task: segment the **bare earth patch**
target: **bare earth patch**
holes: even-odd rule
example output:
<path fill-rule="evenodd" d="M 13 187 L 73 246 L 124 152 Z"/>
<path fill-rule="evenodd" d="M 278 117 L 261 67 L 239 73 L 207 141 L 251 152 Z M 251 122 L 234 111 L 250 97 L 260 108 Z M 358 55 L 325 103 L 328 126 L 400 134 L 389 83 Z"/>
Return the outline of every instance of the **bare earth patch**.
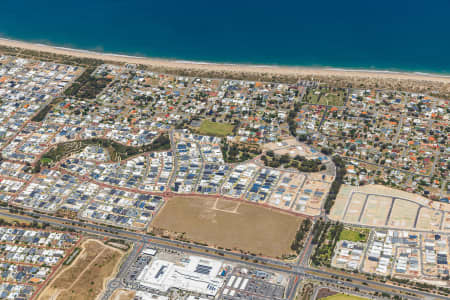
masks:
<path fill-rule="evenodd" d="M 41 300 L 64 300 L 68 299 L 75 300 L 95 299 L 103 290 L 105 281 L 108 277 L 112 276 L 123 256 L 124 252 L 103 244 L 96 240 L 87 240 L 81 245 L 82 251 L 75 260 L 68 266 L 63 266 L 60 272 L 52 281 L 42 293 L 39 298 Z"/>
<path fill-rule="evenodd" d="M 354 193 L 349 201 L 348 207 L 346 213 L 344 220 L 351 223 L 357 223 L 359 222 L 359 218 L 361 214 L 361 210 L 363 209 L 367 194 Z"/>
<path fill-rule="evenodd" d="M 290 247 L 300 223 L 303 219 L 301 218 L 247 203 L 240 203 L 235 201 L 202 197 L 174 197 L 169 199 L 152 223 L 153 228 L 162 229 L 177 233 L 185 233 L 184 237 L 192 241 L 200 242 L 231 249 L 237 249 L 247 251 L 252 253 L 275 257 L 292 252 Z"/>
<path fill-rule="evenodd" d="M 133 300 L 136 294 L 136 292 L 122 289 L 117 289 L 119 290 L 114 291 L 110 299 L 113 300 Z"/>
<path fill-rule="evenodd" d="M 415 203 L 408 201 L 400 199 L 396 199 L 394 204 L 392 210 L 391 216 L 389 220 L 389 225 L 400 228 L 413 228 L 416 216 L 418 211 L 419 205 Z"/>
<path fill-rule="evenodd" d="M 436 201 L 432 201 L 419 195 L 406 192 L 389 187 L 378 185 L 368 185 L 356 187 L 357 186 L 342 185 L 329 216 L 331 220 L 342 221 L 357 224 L 365 225 L 384 226 L 391 228 L 406 229 L 414 229 L 437 230 L 450 231 L 450 204 Z M 367 202 L 363 201 L 367 195 Z M 391 209 L 391 202 L 395 198 Z M 359 216 L 362 217 L 358 222 Z"/>
<path fill-rule="evenodd" d="M 416 228 L 426 230 L 440 230 L 441 220 L 443 212 L 436 211 L 425 207 L 424 207 L 420 210 L 419 214 Z"/>
<path fill-rule="evenodd" d="M 361 223 L 376 226 L 384 226 L 387 218 L 392 199 L 391 197 L 387 197 L 374 195 L 369 195 L 363 215 L 361 219 Z"/>

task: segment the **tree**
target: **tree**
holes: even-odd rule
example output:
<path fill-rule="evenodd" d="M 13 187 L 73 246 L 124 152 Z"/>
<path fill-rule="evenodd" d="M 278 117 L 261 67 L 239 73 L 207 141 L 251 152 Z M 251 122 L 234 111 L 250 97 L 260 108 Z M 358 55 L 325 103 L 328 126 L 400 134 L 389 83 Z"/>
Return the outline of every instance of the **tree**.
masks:
<path fill-rule="evenodd" d="M 281 164 L 285 164 L 289 162 L 291 159 L 289 155 L 290 154 L 283 154 L 280 158 L 280 162 Z"/>
<path fill-rule="evenodd" d="M 301 134 L 300 136 L 299 134 L 298 140 L 302 142 L 303 142 L 307 141 L 308 137 L 308 135 L 306 134 Z"/>
<path fill-rule="evenodd" d="M 333 151 L 332 150 L 331 148 L 327 147 L 323 147 L 322 146 L 321 151 L 324 155 L 331 155 Z"/>

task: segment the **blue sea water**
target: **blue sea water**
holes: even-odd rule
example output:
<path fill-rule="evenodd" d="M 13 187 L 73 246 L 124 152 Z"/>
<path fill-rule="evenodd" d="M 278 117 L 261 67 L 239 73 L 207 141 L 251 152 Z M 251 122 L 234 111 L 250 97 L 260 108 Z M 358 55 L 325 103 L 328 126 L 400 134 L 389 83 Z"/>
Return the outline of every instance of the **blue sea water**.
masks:
<path fill-rule="evenodd" d="M 356 0 L 331 1 L 327 0 L 268 1 L 230 0 L 226 1 L 108 0 L 0 0 L 0 36 L 8 38 L 75 48 L 142 56 L 213 62 L 315 66 L 430 72 L 450 74 L 450 0 L 421 1 L 415 0 L 380 0 L 376 1 Z"/>

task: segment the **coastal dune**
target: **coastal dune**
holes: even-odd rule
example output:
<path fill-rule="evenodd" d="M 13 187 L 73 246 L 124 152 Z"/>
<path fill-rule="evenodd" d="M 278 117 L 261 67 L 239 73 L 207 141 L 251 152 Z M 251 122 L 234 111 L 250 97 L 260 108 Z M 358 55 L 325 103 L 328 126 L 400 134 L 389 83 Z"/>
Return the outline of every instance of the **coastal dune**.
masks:
<path fill-rule="evenodd" d="M 211 63 L 163 59 L 113 54 L 59 47 L 0 38 L 0 46 L 19 48 L 40 52 L 45 52 L 60 55 L 66 55 L 83 58 L 97 59 L 115 63 L 126 63 L 142 65 L 159 72 L 164 71 L 193 76 L 200 76 L 211 77 L 211 76 L 248 79 L 253 80 L 270 80 L 291 81 L 301 79 L 322 81 L 338 85 L 349 84 L 354 87 L 399 89 L 404 91 L 423 92 L 432 92 L 445 97 L 450 95 L 450 76 L 436 74 L 414 73 L 371 70 L 343 69 L 320 67 L 300 67 L 290 66 Z"/>

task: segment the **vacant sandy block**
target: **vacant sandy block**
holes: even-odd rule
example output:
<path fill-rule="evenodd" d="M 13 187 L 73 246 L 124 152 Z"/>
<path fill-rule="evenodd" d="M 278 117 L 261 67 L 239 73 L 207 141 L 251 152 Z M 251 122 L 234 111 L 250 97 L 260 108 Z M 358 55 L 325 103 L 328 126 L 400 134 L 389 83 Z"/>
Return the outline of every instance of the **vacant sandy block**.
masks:
<path fill-rule="evenodd" d="M 364 262 L 363 268 L 363 272 L 368 273 L 375 273 L 377 268 L 378 263 L 373 261 L 369 260 L 366 258 Z"/>
<path fill-rule="evenodd" d="M 302 213 L 309 216 L 316 216 L 320 215 L 321 211 L 321 208 L 317 208 L 306 206 L 305 210 Z"/>
<path fill-rule="evenodd" d="M 442 226 L 442 230 L 447 231 L 449 231 L 450 233 L 450 213 L 448 212 L 447 211 L 444 215 L 444 218 Z"/>
<path fill-rule="evenodd" d="M 300 155 L 297 150 L 297 147 L 288 147 L 290 148 L 285 148 L 276 150 L 274 151 L 275 155 L 279 155 L 279 156 L 287 154 L 291 157 L 295 157 L 296 155 Z"/>
<path fill-rule="evenodd" d="M 429 208 L 423 207 L 420 210 L 419 215 L 416 226 L 417 229 L 430 230 L 440 230 L 441 221 L 443 212 L 437 211 Z"/>
<path fill-rule="evenodd" d="M 366 194 L 358 193 L 355 193 L 351 194 L 347 210 L 345 216 L 344 220 L 345 222 L 354 223 L 358 223 L 361 212 L 364 206 L 365 201 L 367 196 Z"/>
<path fill-rule="evenodd" d="M 386 186 L 380 185 L 363 185 L 365 186 L 355 187 L 355 190 L 371 194 L 375 194 L 394 197 L 406 199 L 411 200 L 420 204 L 428 206 L 432 201 L 420 195 L 411 193 Z"/>
<path fill-rule="evenodd" d="M 75 259 L 69 266 L 64 266 L 41 294 L 39 300 L 62 300 L 66 299 L 81 300 L 96 299 L 104 288 L 107 280 L 116 273 L 119 264 L 125 252 L 116 249 L 106 245 L 96 240 L 87 240 L 81 246 L 82 250 Z"/>
<path fill-rule="evenodd" d="M 137 292 L 123 289 L 118 289 L 116 290 L 115 290 L 110 299 L 113 300 L 133 300 Z"/>
<path fill-rule="evenodd" d="M 329 186 L 334 180 L 334 176 L 331 176 L 325 175 L 325 178 L 323 172 L 315 172 L 313 173 L 308 173 L 308 179 L 312 180 L 313 181 L 323 181 L 325 184 Z"/>
<path fill-rule="evenodd" d="M 300 142 L 295 139 L 297 138 L 293 138 L 291 137 L 278 142 L 267 143 L 263 145 L 263 150 L 265 151 L 274 150 L 287 147 L 289 148 L 295 146 L 300 145 Z"/>
<path fill-rule="evenodd" d="M 333 206 L 331 209 L 329 217 L 334 220 L 341 221 L 344 216 L 346 205 L 347 207 L 347 202 L 350 201 L 351 194 L 353 190 L 353 187 L 349 185 L 342 185 L 338 194 L 336 198 Z"/>
<path fill-rule="evenodd" d="M 294 157 L 298 155 L 301 156 L 305 157 L 307 159 L 316 159 L 320 157 L 318 156 L 324 156 L 320 152 L 314 151 L 311 150 L 308 146 L 304 145 L 296 145 L 298 146 L 287 147 L 280 149 L 278 149 L 274 151 L 275 155 L 279 155 L 279 156 L 287 154 L 291 157 Z"/>
<path fill-rule="evenodd" d="M 96 299 L 105 287 L 106 282 L 116 271 L 117 266 L 123 256 L 123 252 L 108 247 L 103 250 L 95 259 L 87 265 L 83 272 L 73 283 L 69 289 L 60 294 L 60 299 Z M 71 296 L 74 294 L 78 296 L 75 297 Z"/>
<path fill-rule="evenodd" d="M 392 199 L 391 197 L 378 196 L 374 195 L 369 195 L 366 204 L 360 223 L 366 225 L 380 226 L 384 226 L 387 218 Z"/>
<path fill-rule="evenodd" d="M 215 198 L 197 197 L 175 197 L 169 198 L 165 205 L 154 219 L 151 227 L 166 230 L 173 233 L 185 233 L 184 237 L 190 240 L 231 249 L 240 249 L 262 255 L 275 257 L 291 253 L 290 247 L 302 218 L 248 203 L 225 200 L 221 200 L 217 204 Z"/>
<path fill-rule="evenodd" d="M 440 230 L 446 231 L 450 231 L 450 206 L 449 204 L 436 201 L 432 201 L 421 196 L 391 188 L 379 185 L 367 185 L 358 187 L 346 185 L 342 185 L 329 215 L 330 219 L 338 221 L 342 221 L 347 203 L 352 192 L 357 192 L 369 194 L 376 194 L 380 197 L 389 198 L 398 198 L 411 200 L 410 204 L 405 203 L 406 201 L 402 200 L 394 207 L 387 225 L 392 226 L 406 228 L 412 228 L 415 220 L 414 210 L 421 204 L 428 208 L 434 208 L 439 210 L 445 212 L 444 221 Z M 386 225 L 380 220 L 371 220 L 372 216 L 375 216 L 376 206 L 372 201 L 368 204 L 368 208 L 374 207 L 372 213 L 365 211 L 361 223 L 367 225 L 376 223 L 381 226 Z M 381 220 L 390 204 L 388 201 L 382 201 L 378 211 L 379 216 Z M 427 225 L 425 219 L 428 218 L 424 215 L 424 220 L 417 220 L 422 224 L 419 226 L 427 226 L 436 227 L 434 220 L 435 216 L 431 216 L 430 224 Z M 354 221 L 355 216 L 352 214 L 347 214 L 345 221 L 348 222 Z M 356 212 L 358 207 L 350 206 L 348 211 Z"/>
<path fill-rule="evenodd" d="M 86 265 L 97 257 L 103 248 L 101 243 L 97 241 L 93 240 L 86 240 L 81 246 L 81 251 L 72 263 L 68 266 L 63 266 L 59 273 L 55 277 L 49 285 L 43 292 L 39 298 L 39 299 L 43 300 L 58 299 L 57 295 L 70 288 L 71 285 L 78 277 L 83 271 Z"/>
<path fill-rule="evenodd" d="M 414 228 L 415 219 L 418 212 L 419 205 L 408 200 L 396 199 L 392 209 L 392 211 L 387 225 L 399 228 Z"/>

